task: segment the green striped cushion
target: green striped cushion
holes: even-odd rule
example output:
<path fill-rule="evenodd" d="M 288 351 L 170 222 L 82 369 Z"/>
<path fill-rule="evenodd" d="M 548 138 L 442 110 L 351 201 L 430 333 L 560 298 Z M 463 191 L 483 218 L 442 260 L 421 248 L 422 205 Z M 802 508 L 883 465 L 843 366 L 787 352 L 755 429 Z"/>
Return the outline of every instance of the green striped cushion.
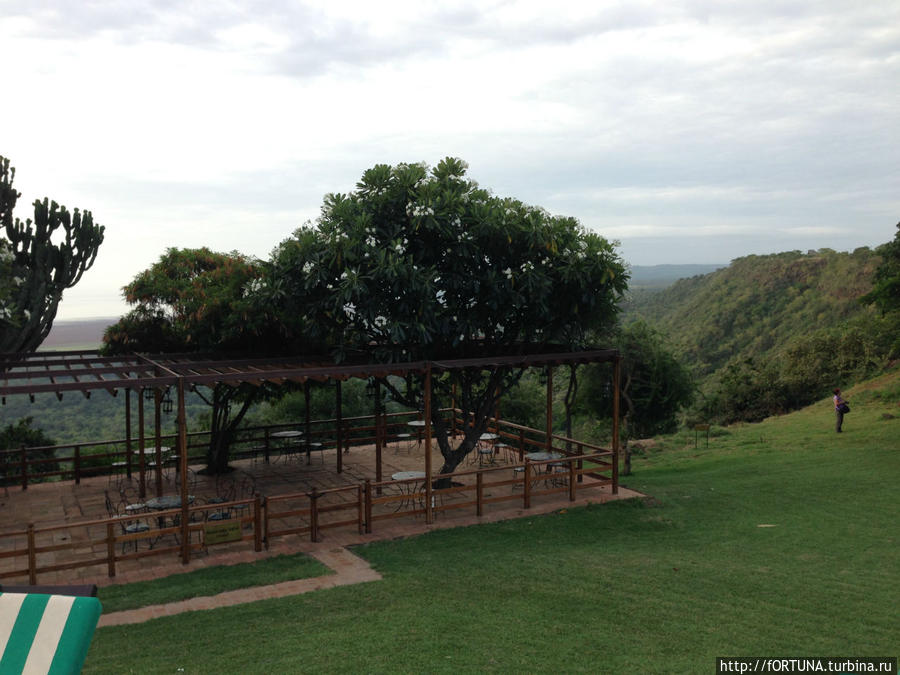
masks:
<path fill-rule="evenodd" d="M 48 674 L 79 673 L 87 653 L 101 610 L 98 598 L 36 594 L 0 593 L 0 673 L 23 673 Z"/>

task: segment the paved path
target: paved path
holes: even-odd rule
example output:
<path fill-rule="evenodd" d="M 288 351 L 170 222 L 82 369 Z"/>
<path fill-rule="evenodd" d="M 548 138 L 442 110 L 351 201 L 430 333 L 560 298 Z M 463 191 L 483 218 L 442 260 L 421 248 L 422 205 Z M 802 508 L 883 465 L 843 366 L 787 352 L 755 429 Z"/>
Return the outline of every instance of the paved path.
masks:
<path fill-rule="evenodd" d="M 199 597 L 177 602 L 106 614 L 100 617 L 98 627 L 140 623 L 156 618 L 192 611 L 208 610 L 268 599 L 284 597 L 327 588 L 378 580 L 382 578 L 368 563 L 345 548 L 344 547 L 313 551 L 308 554 L 334 571 L 334 574 L 224 592 L 213 596 Z"/>

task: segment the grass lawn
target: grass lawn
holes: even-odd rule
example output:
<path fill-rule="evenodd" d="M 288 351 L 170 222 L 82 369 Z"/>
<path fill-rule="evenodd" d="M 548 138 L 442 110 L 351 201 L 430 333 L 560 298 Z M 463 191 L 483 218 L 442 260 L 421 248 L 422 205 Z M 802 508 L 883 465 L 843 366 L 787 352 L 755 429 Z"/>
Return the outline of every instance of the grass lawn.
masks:
<path fill-rule="evenodd" d="M 275 556 L 255 562 L 208 568 L 149 581 L 102 587 L 97 591 L 105 614 L 147 606 L 174 602 L 192 598 L 213 595 L 235 589 L 279 583 L 284 581 L 314 577 L 333 573 L 325 565 L 304 554 Z"/>
<path fill-rule="evenodd" d="M 653 498 L 563 511 L 552 515 L 431 533 L 417 538 L 369 545 L 356 550 L 386 577 L 380 581 L 213 611 L 184 614 L 138 625 L 98 629 L 85 665 L 84 673 L 493 672 L 715 672 L 714 656 L 896 656 L 900 637 L 896 609 L 900 604 L 900 559 L 897 542 L 900 468 L 900 372 L 849 392 L 853 412 L 846 416 L 843 435 L 834 434 L 830 402 L 759 424 L 720 429 L 707 447 L 694 448 L 694 432 L 663 439 L 657 450 L 634 460 L 635 473 L 622 482 Z"/>

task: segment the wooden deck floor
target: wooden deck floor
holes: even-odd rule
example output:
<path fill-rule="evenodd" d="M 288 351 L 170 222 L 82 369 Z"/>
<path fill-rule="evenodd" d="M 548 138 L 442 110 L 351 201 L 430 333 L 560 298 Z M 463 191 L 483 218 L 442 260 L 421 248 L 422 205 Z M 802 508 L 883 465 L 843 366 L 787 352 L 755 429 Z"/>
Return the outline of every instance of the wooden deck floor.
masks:
<path fill-rule="evenodd" d="M 410 536 L 430 530 L 542 513 L 572 505 L 565 493 L 534 498 L 531 509 L 525 510 L 521 500 L 491 503 L 480 518 L 468 507 L 442 512 L 432 525 L 426 524 L 424 517 L 398 512 L 396 518 L 375 523 L 372 534 L 361 534 L 353 527 L 325 531 L 318 544 L 301 535 L 281 537 L 273 540 L 267 550 L 257 554 L 246 541 L 211 547 L 184 567 L 177 554 L 119 562 L 115 578 L 110 579 L 104 564 L 42 574 L 38 583 L 93 583 L 102 584 L 152 578 L 211 565 L 247 562 L 271 555 L 312 550 L 322 546 L 343 546 L 380 539 Z M 107 490 L 115 500 L 118 494 L 117 485 L 106 476 L 82 479 L 80 486 L 71 481 L 30 485 L 26 492 L 15 486 L 0 494 L 0 532 L 20 530 L 30 522 L 37 528 L 71 522 L 72 527 L 53 536 L 58 543 L 73 542 L 80 536 L 77 522 L 106 518 L 105 497 Z M 235 470 L 230 476 L 238 486 L 250 475 L 260 495 L 271 496 L 359 485 L 376 477 L 374 447 L 355 447 L 342 456 L 343 472 L 337 473 L 335 449 L 314 453 L 308 465 L 305 456 L 273 458 L 271 463 L 247 459 L 233 462 Z M 414 442 L 390 445 L 382 451 L 382 477 L 387 481 L 395 471 L 425 470 L 424 449 Z M 577 503 L 600 502 L 637 496 L 634 492 L 620 488 L 616 497 L 607 486 L 579 491 Z M 198 475 L 191 491 L 200 504 L 217 494 L 216 478 Z M 87 560 L 105 555 L 106 549 L 94 543 L 79 553 Z M 0 573 L 23 566 L 21 558 L 0 558 Z M 173 472 L 163 483 L 163 494 L 177 494 L 178 486 Z M 485 498 L 515 493 L 511 486 L 506 485 L 487 490 Z M 56 555 L 62 561 L 71 551 L 42 554 L 41 564 L 53 564 Z M 0 553 L 11 548 L 21 549 L 22 541 L 0 540 Z M 438 472 L 443 459 L 435 448 L 432 458 L 433 471 Z M 512 468 L 500 468 L 495 475 L 501 480 L 513 477 Z M 147 497 L 155 495 L 155 478 L 147 477 Z M 382 505 L 382 513 L 396 510 L 398 503 Z M 3 580 L 9 583 L 24 582 L 20 577 Z M 473 498 L 460 495 L 461 502 Z M 131 484 L 137 485 L 137 477 L 133 476 Z"/>

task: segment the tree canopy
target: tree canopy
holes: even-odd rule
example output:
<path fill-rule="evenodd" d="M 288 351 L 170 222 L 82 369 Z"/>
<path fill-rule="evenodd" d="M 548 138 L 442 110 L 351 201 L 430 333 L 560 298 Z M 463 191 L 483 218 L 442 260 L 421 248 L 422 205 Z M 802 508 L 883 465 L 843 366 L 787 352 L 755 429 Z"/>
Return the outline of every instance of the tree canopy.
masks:
<path fill-rule="evenodd" d="M 254 345 L 257 334 L 253 331 L 248 296 L 254 282 L 260 275 L 259 262 L 238 252 L 218 253 L 204 247 L 199 249 L 169 248 L 152 266 L 138 274 L 123 290 L 124 298 L 134 308 L 116 323 L 107 328 L 104 339 L 107 351 L 117 353 L 132 351 L 160 352 L 173 351 L 238 351 Z"/>
<path fill-rule="evenodd" d="M 6 239 L 0 237 L 0 352 L 17 352 L 34 351 L 48 335 L 64 292 L 79 282 L 84 272 L 93 265 L 104 235 L 104 227 L 94 224 L 91 212 L 75 209 L 71 214 L 65 207 L 47 199 L 34 201 L 34 220 L 28 219 L 24 222 L 12 216 L 19 194 L 13 187 L 15 172 L 6 158 L 0 156 L 0 223 Z M 55 237 L 62 239 L 57 243 L 51 240 Z"/>
<path fill-rule="evenodd" d="M 422 164 L 377 165 L 364 173 L 354 193 L 327 195 L 317 224 L 302 227 L 277 248 L 260 298 L 276 310 L 287 334 L 300 336 L 308 332 L 333 346 L 339 358 L 343 350 L 369 346 L 384 360 L 401 360 L 461 356 L 490 343 L 500 350 L 514 345 L 556 343 L 575 348 L 582 344 L 587 330 L 613 322 L 628 279 L 624 265 L 607 239 L 583 229 L 574 218 L 557 216 L 514 199 L 495 197 L 467 178 L 465 162 L 447 158 L 430 171 Z"/>
<path fill-rule="evenodd" d="M 286 339 L 329 345 L 338 361 L 362 348 L 382 361 L 408 361 L 471 356 L 485 352 L 513 353 L 524 348 L 554 344 L 570 350 L 583 347 L 589 331 L 614 324 L 620 300 L 627 287 L 627 272 L 613 245 L 600 235 L 587 231 L 574 218 L 554 215 L 515 199 L 496 197 L 466 176 L 466 163 L 449 157 L 430 170 L 423 164 L 378 165 L 366 171 L 351 194 L 327 194 L 318 222 L 302 227 L 276 248 L 257 295 L 258 306 L 277 322 Z M 451 471 L 472 448 L 503 393 L 516 382 L 522 373 L 499 369 L 489 373 L 456 373 L 434 381 L 435 395 L 448 404 L 451 387 L 458 385 L 456 404 L 475 421 L 465 440 L 453 449 L 437 414 L 433 420 L 438 442 L 445 459 L 444 471 Z M 414 407 L 421 405 L 421 384 L 409 381 L 403 386 L 384 381 L 395 401 Z"/>
<path fill-rule="evenodd" d="M 139 274 L 123 289 L 126 300 L 135 307 L 116 323 L 108 327 L 103 337 L 107 353 L 186 351 L 223 353 L 265 349 L 252 314 L 248 297 L 260 273 L 258 261 L 235 252 L 227 254 L 213 252 L 207 248 L 195 249 L 169 248 L 157 263 Z M 207 459 L 208 471 L 217 473 L 227 470 L 229 446 L 234 433 L 259 391 L 252 386 L 235 387 L 216 383 L 209 398 L 203 397 L 212 407 L 210 443 Z"/>
<path fill-rule="evenodd" d="M 626 420 L 623 431 L 627 438 L 641 438 L 674 431 L 677 413 L 691 403 L 695 394 L 695 386 L 689 369 L 674 356 L 667 346 L 661 333 L 642 321 L 635 321 L 617 329 L 613 335 L 614 344 L 620 350 L 622 357 L 620 385 Z M 607 378 L 600 368 L 589 368 L 585 380 L 586 398 L 592 411 L 603 416 L 611 414 L 612 404 Z"/>

